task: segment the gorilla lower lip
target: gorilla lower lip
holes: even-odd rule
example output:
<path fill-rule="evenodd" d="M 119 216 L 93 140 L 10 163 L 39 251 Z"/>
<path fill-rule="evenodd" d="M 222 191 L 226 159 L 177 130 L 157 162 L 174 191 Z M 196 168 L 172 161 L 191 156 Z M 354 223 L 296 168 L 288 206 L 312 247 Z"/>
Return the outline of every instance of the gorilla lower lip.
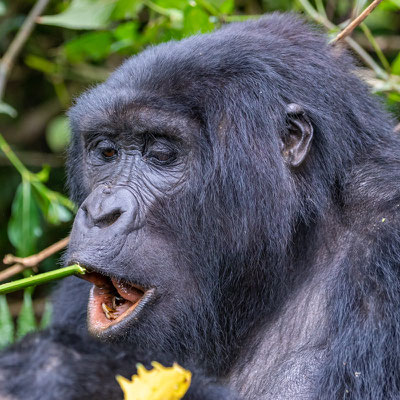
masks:
<path fill-rule="evenodd" d="M 134 313 L 137 307 L 146 294 L 146 290 L 127 282 L 115 279 L 93 272 L 85 275 L 85 279 L 93 283 L 90 295 L 88 307 L 88 323 L 90 331 L 97 333 L 117 324 Z"/>

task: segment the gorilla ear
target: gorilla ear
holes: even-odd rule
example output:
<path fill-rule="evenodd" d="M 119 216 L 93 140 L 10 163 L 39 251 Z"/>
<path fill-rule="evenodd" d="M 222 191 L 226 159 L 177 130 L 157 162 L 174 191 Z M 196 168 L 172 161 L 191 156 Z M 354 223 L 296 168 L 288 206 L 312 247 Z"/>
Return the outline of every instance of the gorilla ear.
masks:
<path fill-rule="evenodd" d="M 293 103 L 287 105 L 286 109 L 287 117 L 287 130 L 281 138 L 281 153 L 286 163 L 292 167 L 298 167 L 303 162 L 309 151 L 313 135 L 313 128 L 311 123 L 303 108 L 300 105 Z"/>

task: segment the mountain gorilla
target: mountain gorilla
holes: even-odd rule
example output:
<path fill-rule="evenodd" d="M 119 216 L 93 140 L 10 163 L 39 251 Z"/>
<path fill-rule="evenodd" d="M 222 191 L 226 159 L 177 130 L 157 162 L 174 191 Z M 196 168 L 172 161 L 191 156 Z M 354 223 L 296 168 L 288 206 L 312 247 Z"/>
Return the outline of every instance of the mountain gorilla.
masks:
<path fill-rule="evenodd" d="M 31 336 L 4 352 L 0 360 L 0 392 L 3 399 L 122 399 L 115 375 L 132 376 L 137 362 L 161 361 L 166 364 L 176 361 L 194 371 L 193 384 L 184 399 L 390 399 L 400 398 L 400 138 L 393 133 L 394 122 L 356 76 L 351 58 L 344 51 L 327 45 L 327 38 L 293 15 L 272 14 L 255 21 L 233 24 L 207 35 L 200 35 L 150 48 L 125 62 L 106 82 L 82 95 L 70 112 L 73 137 L 67 167 L 72 198 L 79 206 L 65 263 L 81 263 L 92 271 L 85 281 L 74 278 L 65 280 L 55 295 L 54 325 L 46 332 Z"/>

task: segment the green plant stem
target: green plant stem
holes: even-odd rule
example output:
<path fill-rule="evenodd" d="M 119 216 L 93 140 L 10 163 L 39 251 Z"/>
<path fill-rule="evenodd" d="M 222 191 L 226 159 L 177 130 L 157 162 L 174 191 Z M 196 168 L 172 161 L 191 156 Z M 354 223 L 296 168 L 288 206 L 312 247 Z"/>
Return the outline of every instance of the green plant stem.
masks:
<path fill-rule="evenodd" d="M 316 6 L 319 13 L 320 14 L 325 18 L 327 18 L 327 17 L 323 3 L 323 1 L 321 0 L 315 0 Z"/>
<path fill-rule="evenodd" d="M 390 74 L 391 70 L 390 64 L 386 58 L 367 25 L 363 22 L 360 26 L 364 33 L 367 38 L 373 47 L 377 55 L 380 60 L 386 71 Z"/>
<path fill-rule="evenodd" d="M 0 149 L 5 155 L 11 163 L 17 170 L 20 173 L 22 177 L 26 179 L 30 174 L 30 173 L 12 150 L 2 135 L 0 133 Z"/>
<path fill-rule="evenodd" d="M 21 279 L 0 285 L 0 295 L 23 289 L 28 287 L 46 283 L 55 280 L 63 278 L 71 275 L 78 274 L 82 275 L 86 273 L 86 269 L 76 264 L 75 265 L 69 266 L 44 273 L 35 275 L 30 277 Z"/>
<path fill-rule="evenodd" d="M 171 12 L 167 9 L 156 4 L 153 1 L 149 0 L 144 0 L 143 3 L 144 4 L 149 8 L 159 14 L 170 18 L 171 16 Z"/>

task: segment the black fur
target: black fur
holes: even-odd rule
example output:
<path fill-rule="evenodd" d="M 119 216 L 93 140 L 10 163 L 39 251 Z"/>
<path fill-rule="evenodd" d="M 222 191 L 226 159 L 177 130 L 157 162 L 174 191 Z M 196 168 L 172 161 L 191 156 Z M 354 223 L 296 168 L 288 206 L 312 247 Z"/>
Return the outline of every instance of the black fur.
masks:
<path fill-rule="evenodd" d="M 106 127 L 114 132 L 125 132 L 130 113 L 149 108 L 171 116 L 167 122 L 173 124 L 175 116 L 194 122 L 189 131 L 189 147 L 183 184 L 175 195 L 156 199 L 149 208 L 146 227 L 169 241 L 177 265 L 159 262 L 155 269 L 142 272 L 141 280 L 158 278 L 190 284 L 174 307 L 154 307 L 142 322 L 112 344 L 100 344 L 85 333 L 85 310 L 89 284 L 67 279 L 56 296 L 55 327 L 6 351 L 0 359 L 0 392 L 22 399 L 105 399 L 122 398 L 114 379 L 115 372 L 131 375 L 136 361 L 162 360 L 179 362 L 197 372 L 189 399 L 235 398 L 238 391 L 244 399 L 400 399 L 400 138 L 393 133 L 394 122 L 355 74 L 353 60 L 344 50 L 328 46 L 326 37 L 294 15 L 273 14 L 254 21 L 229 25 L 213 33 L 152 47 L 123 64 L 106 82 L 83 95 L 70 113 L 74 135 L 69 158 L 69 181 L 72 198 L 80 205 L 93 189 L 86 170 L 81 132 L 97 133 Z M 281 144 L 290 131 L 286 109 L 289 103 L 300 104 L 314 129 L 311 151 L 297 169 L 289 166 L 282 157 Z M 131 278 L 127 252 L 118 264 L 100 267 L 103 273 Z M 45 367 L 55 358 L 63 364 L 48 376 Z M 21 375 L 26 369 L 34 372 L 29 382 Z M 149 241 L 157 254 L 157 241 Z"/>

